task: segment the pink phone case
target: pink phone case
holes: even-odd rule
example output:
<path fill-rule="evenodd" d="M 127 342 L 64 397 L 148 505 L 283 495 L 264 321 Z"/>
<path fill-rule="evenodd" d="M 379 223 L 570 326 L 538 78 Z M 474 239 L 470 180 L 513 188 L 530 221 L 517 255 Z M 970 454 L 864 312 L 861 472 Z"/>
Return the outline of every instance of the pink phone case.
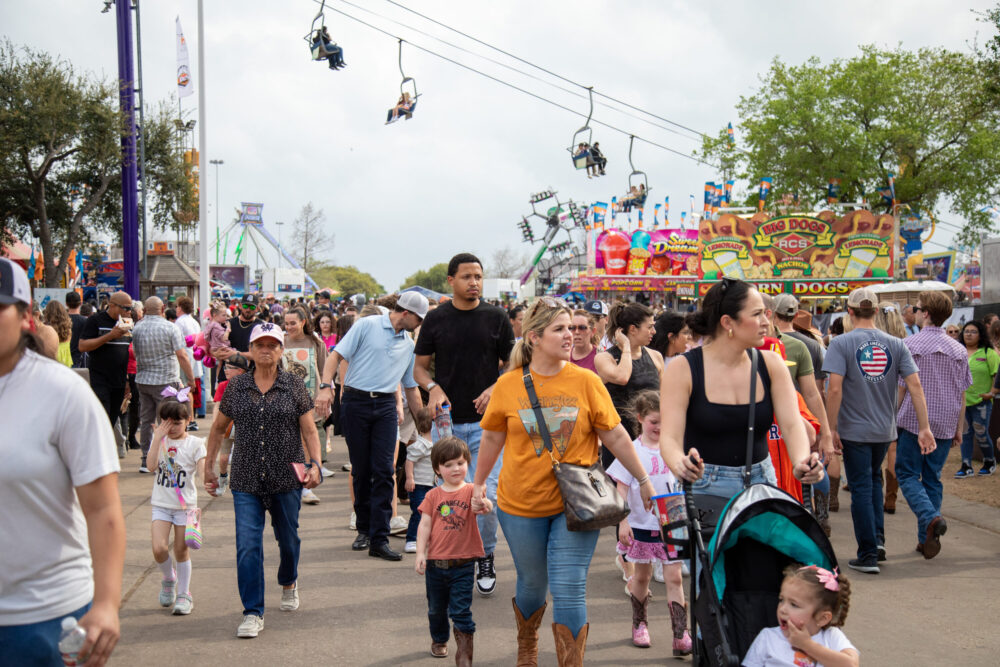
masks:
<path fill-rule="evenodd" d="M 292 468 L 295 475 L 299 482 L 303 485 L 307 483 L 308 479 L 307 469 L 303 463 L 293 462 L 288 463 Z"/>

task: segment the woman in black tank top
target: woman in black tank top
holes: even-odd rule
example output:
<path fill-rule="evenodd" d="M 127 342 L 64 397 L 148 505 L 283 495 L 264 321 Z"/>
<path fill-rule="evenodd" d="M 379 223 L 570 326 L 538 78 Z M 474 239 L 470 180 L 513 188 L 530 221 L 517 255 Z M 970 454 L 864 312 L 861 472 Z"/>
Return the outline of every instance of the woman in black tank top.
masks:
<path fill-rule="evenodd" d="M 707 344 L 672 359 L 664 373 L 661 388 L 661 453 L 676 477 L 692 482 L 692 493 L 730 498 L 742 489 L 747 450 L 751 364 L 749 349 L 762 346 L 768 320 L 760 295 L 749 283 L 726 278 L 709 289 L 701 310 L 689 318 L 693 334 L 707 337 Z M 810 453 L 790 374 L 779 356 L 771 351 L 761 351 L 752 378 L 757 383 L 751 475 L 751 483 L 777 483 L 767 448 L 767 433 L 775 417 L 784 437 L 796 478 L 805 483 L 814 483 L 822 479 L 823 469 L 816 454 Z"/>

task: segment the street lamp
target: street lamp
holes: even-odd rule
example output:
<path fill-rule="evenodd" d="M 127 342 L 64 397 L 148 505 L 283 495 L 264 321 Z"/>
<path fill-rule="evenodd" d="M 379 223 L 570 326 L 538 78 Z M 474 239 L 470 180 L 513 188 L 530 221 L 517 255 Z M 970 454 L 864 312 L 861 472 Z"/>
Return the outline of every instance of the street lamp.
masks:
<path fill-rule="evenodd" d="M 278 268 L 281 268 L 282 251 L 281 244 L 281 228 L 286 223 L 282 222 L 276 222 L 278 229 Z"/>
<path fill-rule="evenodd" d="M 216 176 L 216 202 L 215 200 L 216 208 L 216 232 L 217 236 L 216 243 L 216 262 L 218 265 L 219 259 L 219 166 L 224 164 L 224 160 L 218 159 L 219 160 L 213 159 L 209 163 L 215 166 Z"/>

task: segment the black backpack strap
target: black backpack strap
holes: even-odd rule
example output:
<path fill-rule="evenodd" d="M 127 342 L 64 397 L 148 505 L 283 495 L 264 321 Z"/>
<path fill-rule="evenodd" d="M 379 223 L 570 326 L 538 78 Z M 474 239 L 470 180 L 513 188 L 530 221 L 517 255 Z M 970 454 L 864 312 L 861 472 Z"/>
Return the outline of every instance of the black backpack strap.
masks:
<path fill-rule="evenodd" d="M 756 393 L 759 353 L 756 348 L 748 350 L 751 360 L 751 378 L 749 400 L 749 411 L 747 434 L 747 447 L 746 460 L 744 472 L 744 488 L 749 488 L 751 484 L 752 463 L 755 437 L 755 425 Z"/>
<path fill-rule="evenodd" d="M 538 398 L 533 385 L 533 381 L 530 374 L 529 366 L 526 364 L 523 368 L 523 380 L 531 405 L 536 417 L 538 431 L 542 438 L 544 444 L 552 458 L 553 452 L 553 448 L 551 439 Z"/>

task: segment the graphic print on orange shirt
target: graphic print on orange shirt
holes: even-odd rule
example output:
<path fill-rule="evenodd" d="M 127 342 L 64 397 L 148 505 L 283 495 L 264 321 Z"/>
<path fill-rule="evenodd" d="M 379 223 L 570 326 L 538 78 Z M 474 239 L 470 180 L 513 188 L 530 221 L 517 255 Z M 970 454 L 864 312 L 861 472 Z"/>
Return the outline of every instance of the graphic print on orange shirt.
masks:
<path fill-rule="evenodd" d="M 464 527 L 466 523 L 466 515 L 471 509 L 470 504 L 460 500 L 454 500 L 443 502 L 437 506 L 436 510 L 441 518 L 442 525 L 443 530 L 448 531 L 456 530 L 461 531 Z M 454 509 L 459 509 L 463 510 L 463 515 L 458 514 Z"/>
<path fill-rule="evenodd" d="M 556 397 L 538 397 L 553 446 L 558 451 L 560 455 L 564 455 L 576 423 L 579 411 L 576 397 L 564 396 Z M 521 407 L 518 411 L 518 415 L 534 447 L 537 456 L 541 456 L 546 447 L 538 427 L 536 415 L 529 402 L 521 400 Z"/>

